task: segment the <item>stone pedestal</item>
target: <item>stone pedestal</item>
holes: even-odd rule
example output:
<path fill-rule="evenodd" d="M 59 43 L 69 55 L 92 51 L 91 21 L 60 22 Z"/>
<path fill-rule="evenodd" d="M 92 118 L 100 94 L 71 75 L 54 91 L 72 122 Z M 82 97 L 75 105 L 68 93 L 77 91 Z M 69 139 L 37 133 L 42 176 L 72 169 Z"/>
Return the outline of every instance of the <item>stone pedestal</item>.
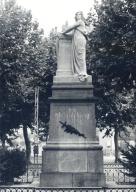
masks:
<path fill-rule="evenodd" d="M 71 71 L 71 38 L 62 37 L 59 41 L 58 62 L 58 67 L 56 75 L 54 78 L 52 90 L 52 96 L 50 99 L 50 120 L 49 139 L 46 146 L 43 148 L 42 171 L 40 179 L 40 187 L 80 187 L 105 186 L 105 177 L 103 171 L 103 157 L 102 148 L 99 144 L 98 139 L 96 136 L 95 117 L 95 99 L 93 95 L 93 89 L 91 76 L 88 77 L 86 81 L 82 82 L 79 81 L 78 77 L 73 75 Z M 64 126 L 63 128 L 60 122 L 68 124 L 75 128 L 81 136 L 75 134 L 71 134 L 65 131 Z"/>

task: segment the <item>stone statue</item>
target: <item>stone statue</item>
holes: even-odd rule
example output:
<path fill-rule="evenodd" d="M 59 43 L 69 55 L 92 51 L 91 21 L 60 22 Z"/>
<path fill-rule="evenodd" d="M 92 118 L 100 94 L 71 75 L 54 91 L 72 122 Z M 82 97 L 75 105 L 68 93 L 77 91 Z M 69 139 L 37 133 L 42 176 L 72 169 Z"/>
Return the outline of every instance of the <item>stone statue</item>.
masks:
<path fill-rule="evenodd" d="M 86 64 L 86 45 L 87 35 L 85 20 L 83 16 L 83 13 L 80 11 L 75 14 L 75 24 L 64 31 L 63 32 L 62 34 L 65 35 L 69 33 L 70 32 L 72 32 L 72 71 L 74 75 L 77 75 L 80 81 L 86 81 L 84 80 L 88 77 L 87 73 Z"/>
<path fill-rule="evenodd" d="M 86 27 L 82 12 L 78 12 L 75 16 L 76 22 L 72 27 L 68 27 L 66 23 L 63 27 L 62 33 L 58 34 L 56 39 L 57 63 L 57 67 L 56 74 L 53 78 L 52 95 L 50 99 L 50 111 L 49 136 L 46 145 L 43 149 L 42 168 L 42 172 L 40 176 L 40 187 L 60 188 L 73 188 L 92 187 L 96 186 L 101 187 L 105 187 L 105 177 L 103 169 L 103 157 L 102 146 L 99 145 L 98 137 L 96 136 L 95 103 L 93 92 L 92 75 L 87 75 L 86 64 Z"/>

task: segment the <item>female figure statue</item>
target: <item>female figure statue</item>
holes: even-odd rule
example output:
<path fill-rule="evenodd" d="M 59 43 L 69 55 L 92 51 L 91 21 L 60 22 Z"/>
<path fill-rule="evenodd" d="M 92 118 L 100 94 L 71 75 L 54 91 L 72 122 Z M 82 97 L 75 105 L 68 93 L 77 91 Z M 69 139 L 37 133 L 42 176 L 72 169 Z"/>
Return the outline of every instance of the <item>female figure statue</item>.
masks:
<path fill-rule="evenodd" d="M 63 32 L 64 35 L 72 31 L 73 32 L 72 39 L 72 70 L 73 74 L 78 75 L 80 81 L 84 81 L 87 77 L 86 60 L 86 39 L 87 41 L 86 31 L 85 18 L 84 20 L 83 13 L 81 12 L 77 12 L 75 15 L 75 24 L 71 27 L 70 27 Z"/>

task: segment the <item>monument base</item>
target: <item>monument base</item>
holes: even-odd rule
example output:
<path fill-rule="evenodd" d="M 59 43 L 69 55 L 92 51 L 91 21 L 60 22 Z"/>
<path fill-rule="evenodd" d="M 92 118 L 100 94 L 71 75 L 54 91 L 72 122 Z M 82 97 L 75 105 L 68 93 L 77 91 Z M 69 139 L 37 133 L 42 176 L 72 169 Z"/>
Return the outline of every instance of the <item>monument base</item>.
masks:
<path fill-rule="evenodd" d="M 43 154 L 43 163 L 42 172 L 40 180 L 40 186 L 43 187 L 97 187 L 101 187 L 105 186 L 105 176 L 103 172 L 103 159 L 102 148 L 100 145 L 96 144 L 88 144 L 84 143 L 76 144 L 61 144 L 63 143 L 57 144 L 51 144 L 51 143 L 44 147 Z"/>
<path fill-rule="evenodd" d="M 40 183 L 41 181 L 40 186 L 43 187 L 77 187 L 100 187 L 105 186 L 105 179 L 104 173 L 82 173 L 84 172 L 78 173 L 65 173 L 56 172 L 52 173 L 43 173 L 41 174 Z"/>

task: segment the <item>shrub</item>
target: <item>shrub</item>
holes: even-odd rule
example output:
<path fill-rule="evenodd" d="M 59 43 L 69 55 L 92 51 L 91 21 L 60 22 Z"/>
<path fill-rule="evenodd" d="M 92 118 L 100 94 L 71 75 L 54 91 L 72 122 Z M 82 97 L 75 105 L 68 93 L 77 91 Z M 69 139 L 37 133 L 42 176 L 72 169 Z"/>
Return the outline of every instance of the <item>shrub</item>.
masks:
<path fill-rule="evenodd" d="M 119 163 L 121 163 L 126 170 L 124 173 L 126 175 L 130 177 L 135 178 L 135 183 L 136 181 L 136 147 L 129 144 L 127 144 L 127 148 L 125 151 L 124 149 L 120 149 L 120 150 L 122 154 L 122 158 L 119 159 Z"/>
<path fill-rule="evenodd" d="M 14 149 L 10 150 L 6 149 L 0 149 L 0 179 L 2 183 L 14 182 L 14 178 L 17 178 L 22 175 L 26 172 L 27 164 L 25 153 L 25 151 L 22 151 L 18 149 Z"/>

